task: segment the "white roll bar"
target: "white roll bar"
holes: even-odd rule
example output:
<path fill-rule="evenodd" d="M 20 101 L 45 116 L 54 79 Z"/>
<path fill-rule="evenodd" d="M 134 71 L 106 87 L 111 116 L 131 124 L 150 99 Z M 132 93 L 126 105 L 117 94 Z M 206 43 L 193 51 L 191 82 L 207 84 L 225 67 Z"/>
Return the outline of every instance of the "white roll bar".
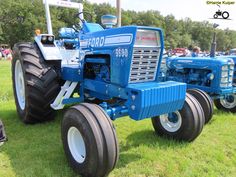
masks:
<path fill-rule="evenodd" d="M 83 13 L 80 12 L 83 12 L 83 4 L 81 3 L 71 2 L 71 0 L 43 0 L 43 4 L 45 5 L 45 11 L 46 15 L 47 25 L 48 34 L 53 34 L 52 27 L 50 12 L 49 6 L 51 5 L 52 6 L 56 6 L 70 8 L 78 9 L 80 14 L 80 19 L 84 19 Z M 81 27 L 82 26 L 82 22 L 80 22 Z"/>

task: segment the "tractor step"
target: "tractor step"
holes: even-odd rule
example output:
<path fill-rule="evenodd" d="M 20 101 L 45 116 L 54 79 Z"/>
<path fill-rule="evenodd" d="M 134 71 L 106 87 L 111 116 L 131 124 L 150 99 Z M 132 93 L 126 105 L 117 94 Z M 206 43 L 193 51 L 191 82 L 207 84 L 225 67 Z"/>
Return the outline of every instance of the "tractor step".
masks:
<path fill-rule="evenodd" d="M 66 81 L 64 85 L 61 88 L 61 90 L 58 95 L 54 101 L 51 105 L 51 107 L 55 110 L 63 109 L 65 104 L 63 104 L 63 100 L 66 99 L 70 98 L 70 97 L 72 94 L 78 83 L 79 82 Z"/>

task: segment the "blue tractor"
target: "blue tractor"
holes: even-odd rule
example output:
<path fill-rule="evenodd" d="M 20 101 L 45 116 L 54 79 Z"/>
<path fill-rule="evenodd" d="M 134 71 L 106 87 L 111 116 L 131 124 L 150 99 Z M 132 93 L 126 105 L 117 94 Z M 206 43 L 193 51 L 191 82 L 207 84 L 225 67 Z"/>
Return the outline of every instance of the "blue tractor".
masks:
<path fill-rule="evenodd" d="M 215 106 L 219 109 L 230 112 L 235 113 L 236 111 L 236 57 L 230 56 L 225 56 L 215 57 L 216 39 L 216 35 L 214 32 L 212 47 L 210 57 L 168 57 L 166 60 L 166 65 L 162 67 L 161 71 L 161 78 L 165 80 L 170 80 L 174 81 L 183 82 L 187 84 L 188 92 L 198 94 L 195 92 L 205 92 L 214 100 Z M 204 112 L 209 112 L 206 107 L 208 106 L 203 106 Z M 202 105 L 206 105 L 206 101 L 201 101 L 198 99 Z M 206 117 L 206 122 L 208 122 L 211 117 Z"/>
<path fill-rule="evenodd" d="M 83 17 L 83 8 L 82 4 L 69 1 L 54 1 L 44 0 L 45 5 L 48 29 L 48 34 L 41 34 L 36 36 L 34 42 L 18 43 L 14 46 L 14 55 L 12 63 L 12 73 L 13 87 L 17 112 L 24 123 L 35 123 L 54 119 L 55 110 L 63 109 L 65 105 L 75 105 L 68 108 L 64 115 L 61 126 L 61 133 L 65 154 L 72 168 L 82 176 L 98 177 L 107 175 L 115 166 L 118 159 L 118 143 L 115 130 L 111 120 L 126 116 L 138 121 L 147 118 L 151 118 L 156 134 L 183 141 L 193 141 L 202 131 L 205 121 L 205 115 L 199 102 L 192 96 L 186 92 L 186 84 L 173 81 L 159 82 L 158 79 L 164 43 L 162 32 L 160 28 L 131 26 L 116 28 L 111 28 L 117 19 L 113 16 L 103 16 L 102 20 L 104 25 L 108 25 L 106 29 L 96 23 L 88 23 Z M 80 12 L 76 15 L 80 20 L 80 24 L 70 28 L 62 28 L 59 32 L 60 39 L 56 41 L 52 32 L 49 5 L 78 8 Z"/>

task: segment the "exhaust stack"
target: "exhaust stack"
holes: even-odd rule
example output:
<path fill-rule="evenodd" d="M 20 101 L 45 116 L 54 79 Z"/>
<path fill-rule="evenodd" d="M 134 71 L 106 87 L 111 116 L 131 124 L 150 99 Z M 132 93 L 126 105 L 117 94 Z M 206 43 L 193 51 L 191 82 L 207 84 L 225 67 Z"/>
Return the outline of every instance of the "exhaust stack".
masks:
<path fill-rule="evenodd" d="M 215 23 L 213 24 L 214 32 L 213 37 L 211 45 L 210 57 L 215 57 L 216 47 L 217 43 L 216 42 L 216 30 L 215 29 L 220 25 Z"/>

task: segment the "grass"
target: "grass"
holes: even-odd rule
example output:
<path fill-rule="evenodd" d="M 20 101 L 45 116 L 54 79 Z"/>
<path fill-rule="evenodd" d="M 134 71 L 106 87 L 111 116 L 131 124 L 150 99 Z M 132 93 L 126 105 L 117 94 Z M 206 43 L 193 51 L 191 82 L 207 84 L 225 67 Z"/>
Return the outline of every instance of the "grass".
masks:
<path fill-rule="evenodd" d="M 205 126 L 201 135 L 193 143 L 182 143 L 159 137 L 154 134 L 150 120 L 147 119 L 142 121 L 136 122 L 127 117 L 114 121 L 116 128 L 119 141 L 120 151 L 119 161 L 116 167 L 109 176 L 122 177 L 132 176 L 137 177 L 157 176 L 168 177 L 203 177 L 207 176 L 214 177 L 222 176 L 227 177 L 236 177 L 236 119 L 235 115 L 229 113 L 225 113 L 215 110 L 214 118 Z M 17 115 L 13 96 L 9 61 L 0 61 L 0 119 L 3 121 L 9 141 L 0 147 L 0 177 L 68 177 L 77 176 L 68 165 L 64 154 L 60 137 L 60 124 L 63 112 L 60 112 L 54 121 L 41 124 L 31 125 L 24 125 L 19 119 Z"/>

